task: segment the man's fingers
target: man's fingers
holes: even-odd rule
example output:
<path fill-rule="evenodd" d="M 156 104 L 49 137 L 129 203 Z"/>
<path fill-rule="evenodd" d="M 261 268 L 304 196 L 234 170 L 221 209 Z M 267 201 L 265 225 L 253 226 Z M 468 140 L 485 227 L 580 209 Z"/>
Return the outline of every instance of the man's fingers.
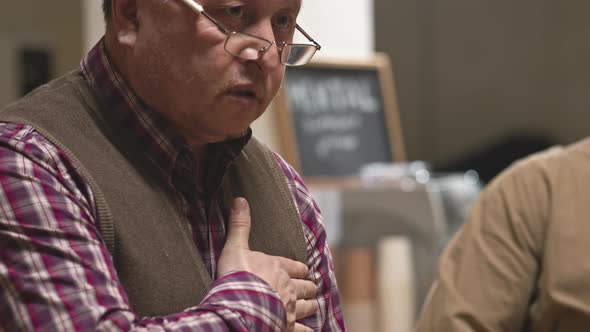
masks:
<path fill-rule="evenodd" d="M 301 300 L 297 300 L 295 309 L 296 321 L 314 314 L 318 311 L 319 305 L 318 307 L 318 303 L 315 299 L 311 300 L 299 299 Z"/>
<path fill-rule="evenodd" d="M 248 202 L 242 196 L 234 199 L 230 213 L 228 228 L 228 233 L 225 245 L 237 246 L 245 249 L 249 249 L 248 243 L 251 220 Z"/>
<path fill-rule="evenodd" d="M 302 279 L 308 277 L 308 266 L 298 261 L 295 261 L 284 257 L 274 256 L 278 259 L 280 267 L 288 273 L 291 278 Z"/>
<path fill-rule="evenodd" d="M 314 331 L 310 328 L 306 326 L 299 323 L 295 323 L 295 325 L 293 331 L 296 332 L 312 332 Z"/>
<path fill-rule="evenodd" d="M 297 299 L 311 299 L 316 297 L 318 289 L 316 285 L 312 282 L 308 280 L 302 279 L 291 279 L 296 288 L 296 291 Z"/>

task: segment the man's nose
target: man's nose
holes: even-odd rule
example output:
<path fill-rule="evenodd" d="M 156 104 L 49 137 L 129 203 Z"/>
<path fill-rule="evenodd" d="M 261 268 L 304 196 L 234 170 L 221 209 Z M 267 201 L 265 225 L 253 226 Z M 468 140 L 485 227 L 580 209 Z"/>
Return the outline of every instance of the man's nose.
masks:
<path fill-rule="evenodd" d="M 278 49 L 275 45 L 271 45 L 269 49 L 261 53 L 256 61 L 265 69 L 271 69 L 277 66 L 281 65 L 279 58 L 279 53 Z M 265 20 L 265 21 L 258 23 L 249 33 L 262 38 L 266 39 L 270 41 L 274 41 L 274 31 L 271 22 Z"/>

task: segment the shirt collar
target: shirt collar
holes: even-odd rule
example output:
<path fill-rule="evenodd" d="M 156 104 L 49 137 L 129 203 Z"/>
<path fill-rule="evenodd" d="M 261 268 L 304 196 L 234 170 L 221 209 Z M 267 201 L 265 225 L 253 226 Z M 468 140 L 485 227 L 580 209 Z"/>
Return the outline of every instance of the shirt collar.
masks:
<path fill-rule="evenodd" d="M 194 172 L 196 168 L 190 156 L 186 142 L 177 132 L 171 123 L 163 116 L 150 108 L 135 94 L 109 59 L 103 38 L 89 52 L 81 61 L 81 71 L 99 98 L 110 118 L 118 122 L 118 128 L 125 128 L 126 139 L 133 140 L 169 179 L 174 172 L 179 172 L 188 178 L 194 177 Z M 239 154 L 251 137 L 251 131 L 249 128 L 247 133 L 239 138 L 208 145 L 207 150 L 207 165 L 199 165 L 206 170 L 220 170 L 221 174 L 211 177 L 219 180 L 219 185 L 227 167 Z M 216 185 L 211 182 L 207 187 Z"/>

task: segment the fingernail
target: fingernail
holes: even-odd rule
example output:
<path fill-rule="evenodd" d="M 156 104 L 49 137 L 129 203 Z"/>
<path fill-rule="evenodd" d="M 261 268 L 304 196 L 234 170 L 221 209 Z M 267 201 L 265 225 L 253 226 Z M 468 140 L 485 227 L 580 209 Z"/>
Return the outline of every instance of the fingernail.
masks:
<path fill-rule="evenodd" d="M 247 206 L 247 201 L 242 197 L 236 197 L 238 198 L 234 199 L 234 203 L 232 208 L 237 211 L 242 211 L 247 209 L 248 205 Z"/>

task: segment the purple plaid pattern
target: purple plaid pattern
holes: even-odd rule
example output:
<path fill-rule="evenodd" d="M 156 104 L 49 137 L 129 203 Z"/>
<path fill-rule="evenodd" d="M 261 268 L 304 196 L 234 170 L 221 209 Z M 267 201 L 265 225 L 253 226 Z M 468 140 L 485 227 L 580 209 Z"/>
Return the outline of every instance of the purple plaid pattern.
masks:
<path fill-rule="evenodd" d="M 0 300 L 0 331 L 85 331 L 90 330 L 113 331 L 145 330 L 154 331 L 275 331 L 284 329 L 285 312 L 279 297 L 265 282 L 249 272 L 237 272 L 216 279 L 202 302 L 196 307 L 166 317 L 139 317 L 132 312 L 96 223 L 96 212 L 93 194 L 66 155 L 29 126 L 15 123 L 0 123 Z M 141 103 L 109 63 L 101 42 L 82 60 L 83 74 L 101 95 L 102 100 L 126 125 L 131 136 L 142 141 L 148 153 L 177 193 L 201 256 L 212 276 L 225 239 L 225 217 L 228 212 L 219 202 L 219 186 L 225 169 L 247 141 L 249 136 L 227 143 L 211 145 L 209 164 L 201 166 L 213 180 L 202 188 L 192 185 L 179 188 L 180 179 L 192 178 L 196 170 L 190 158 L 186 156 L 182 139 L 176 136 L 168 123 Z M 307 318 L 302 322 L 317 331 L 342 331 L 344 327 L 330 254 L 327 246 L 320 213 L 300 178 L 277 154 L 277 158 L 284 171 L 300 213 L 308 245 L 308 265 L 320 290 L 317 299 L 321 309 L 318 314 Z"/>

